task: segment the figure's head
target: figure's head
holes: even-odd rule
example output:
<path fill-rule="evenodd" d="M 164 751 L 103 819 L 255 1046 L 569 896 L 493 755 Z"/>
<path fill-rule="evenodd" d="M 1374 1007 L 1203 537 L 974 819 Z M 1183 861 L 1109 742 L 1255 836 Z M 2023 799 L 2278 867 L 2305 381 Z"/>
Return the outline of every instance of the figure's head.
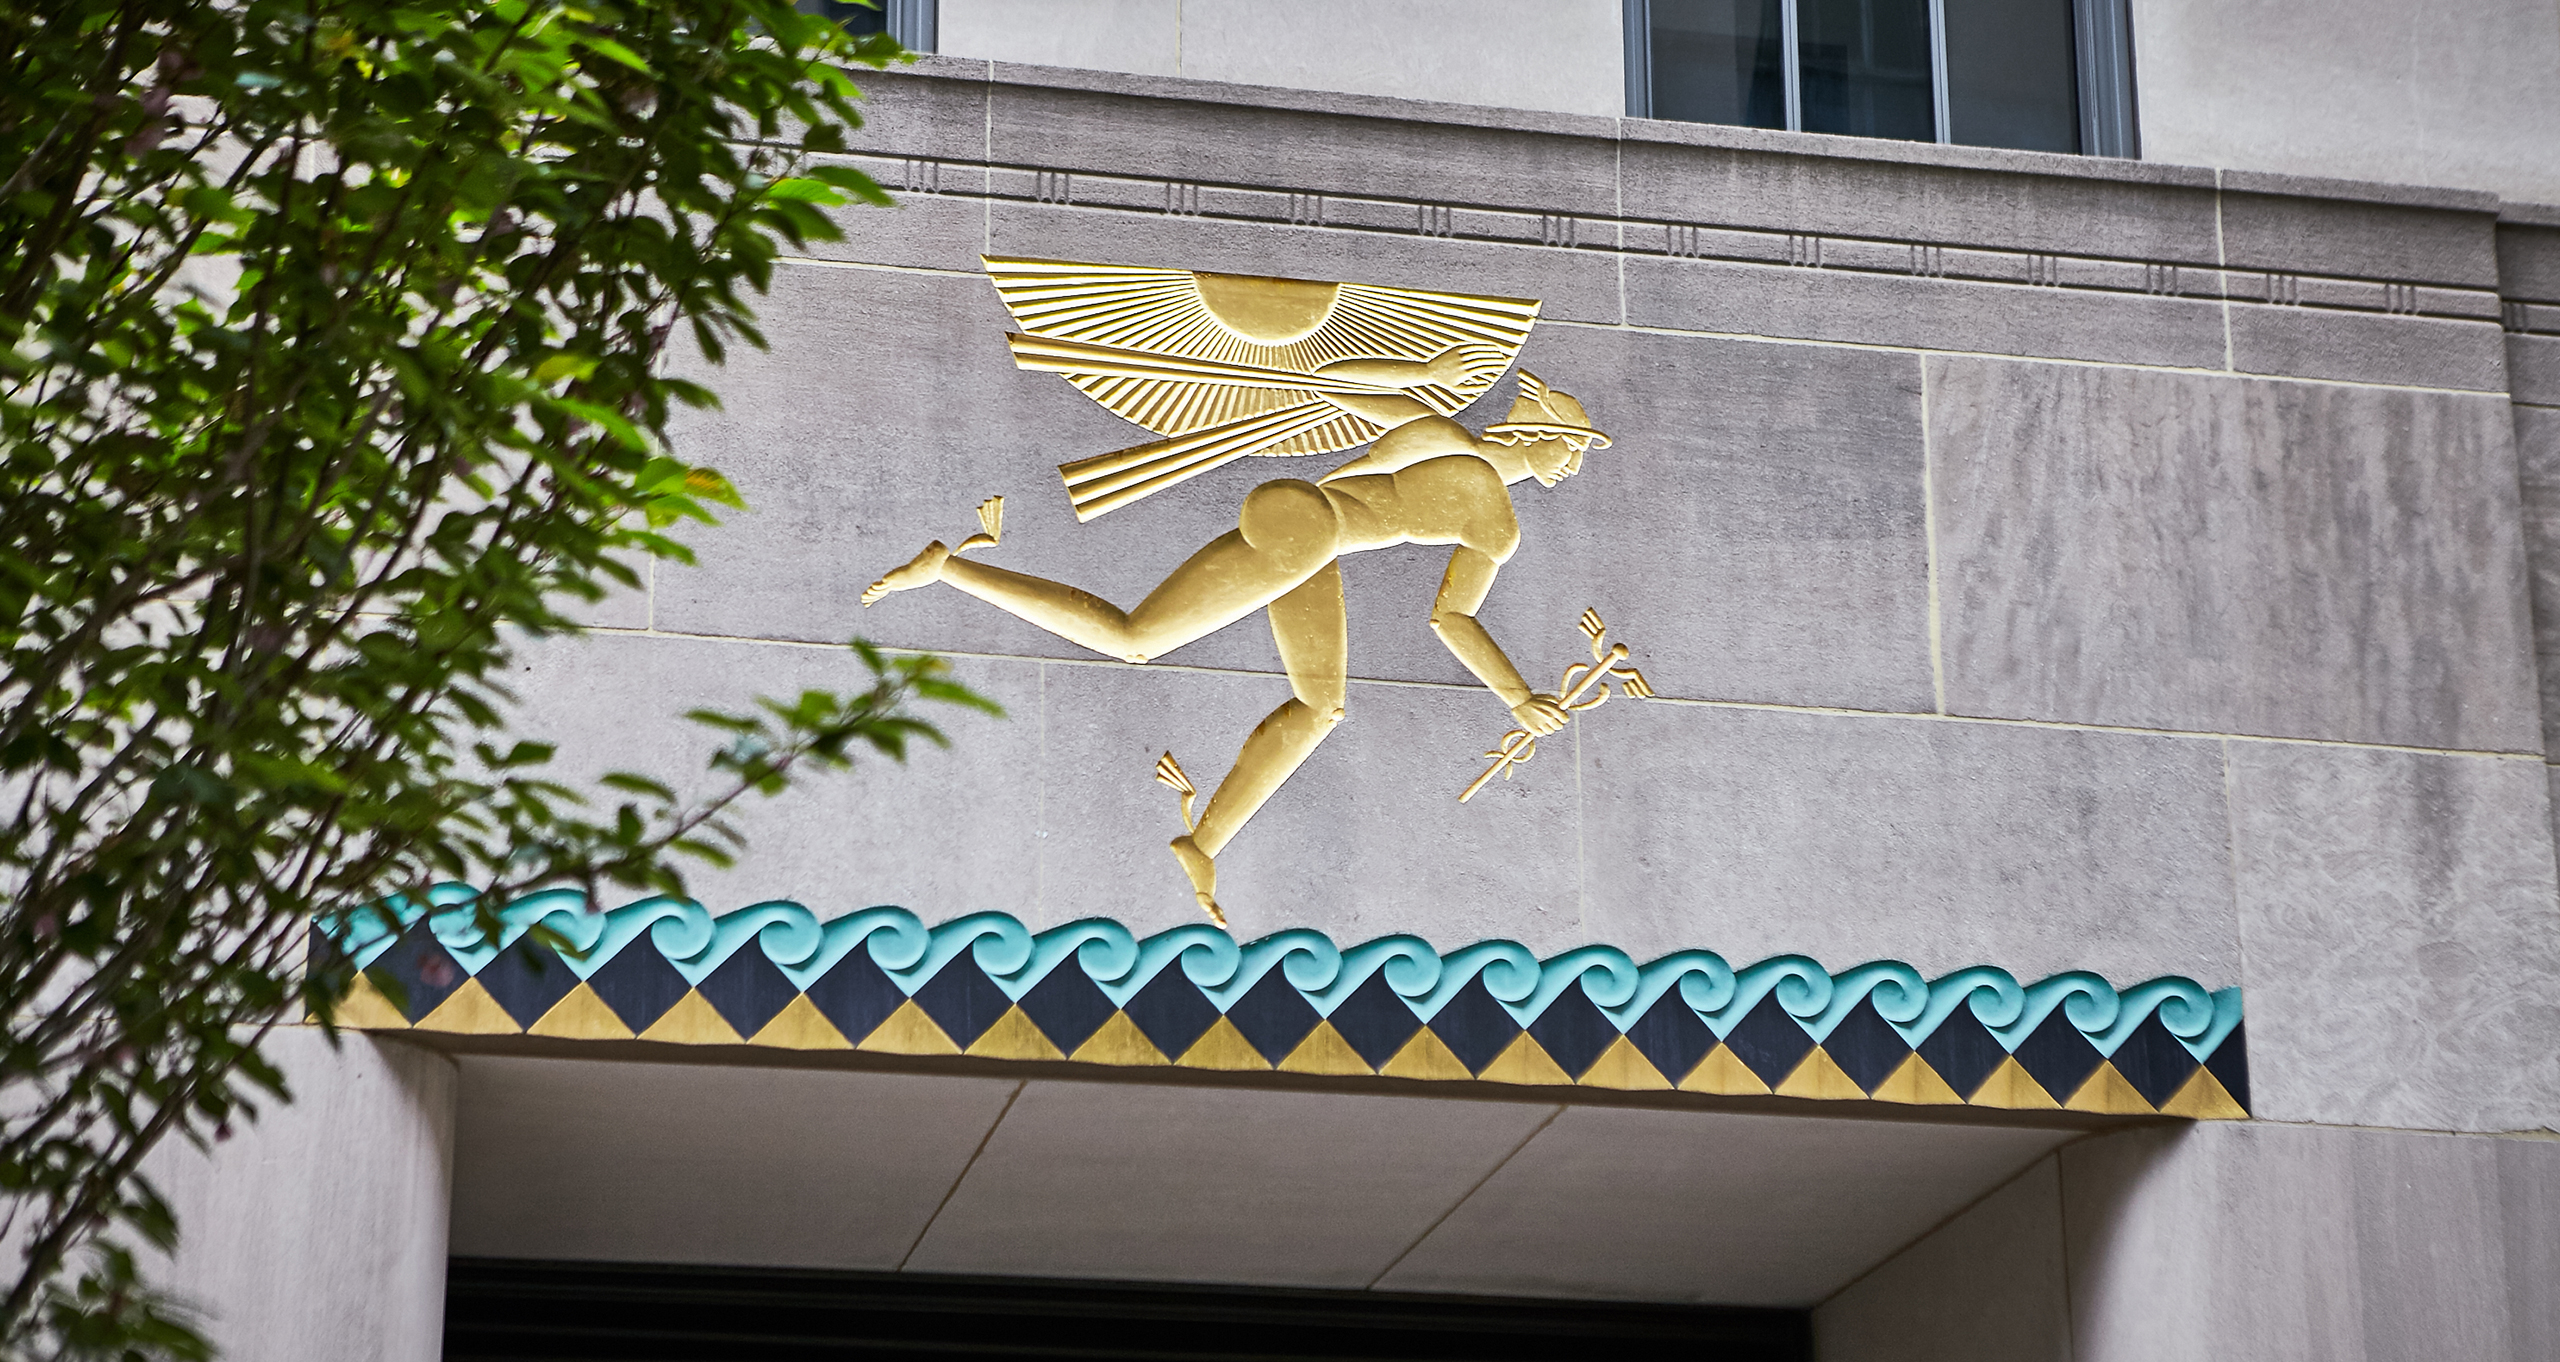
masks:
<path fill-rule="evenodd" d="M 1550 388 L 1526 369 L 1519 372 L 1519 393 L 1505 421 L 1487 427 L 1485 439 L 1508 447 L 1525 465 L 1526 473 L 1550 488 L 1579 471 L 1586 449 L 1607 447 L 1612 441 L 1592 425 L 1584 408 L 1574 397 Z"/>

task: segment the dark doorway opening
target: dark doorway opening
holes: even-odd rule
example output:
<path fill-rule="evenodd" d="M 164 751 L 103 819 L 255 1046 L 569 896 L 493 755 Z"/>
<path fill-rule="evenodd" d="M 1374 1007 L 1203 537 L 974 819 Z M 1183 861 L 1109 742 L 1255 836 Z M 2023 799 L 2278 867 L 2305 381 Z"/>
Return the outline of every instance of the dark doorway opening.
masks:
<path fill-rule="evenodd" d="M 832 1362 L 844 1359 L 1186 1359 L 1278 1362 L 1282 1359 L 1478 1359 L 1486 1361 L 1670 1355 L 1698 1362 L 1804 1362 L 1812 1357 L 1809 1315 L 1799 1310 L 1539 1301 L 1338 1291 L 1251 1289 L 892 1274 L 465 1259 L 450 1264 L 444 1358 L 449 1362 Z"/>

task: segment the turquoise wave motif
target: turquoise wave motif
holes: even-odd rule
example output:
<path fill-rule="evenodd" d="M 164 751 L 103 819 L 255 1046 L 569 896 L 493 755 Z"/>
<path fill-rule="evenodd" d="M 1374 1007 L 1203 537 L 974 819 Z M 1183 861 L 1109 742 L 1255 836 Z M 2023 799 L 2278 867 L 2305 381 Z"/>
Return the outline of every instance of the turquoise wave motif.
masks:
<path fill-rule="evenodd" d="M 1140 938 L 1114 920 L 1091 918 L 1035 933 L 1011 915 L 984 911 L 930 926 L 902 907 L 871 907 L 823 921 L 799 902 L 770 901 L 715 915 L 689 899 L 650 898 L 598 913 L 574 890 L 530 894 L 500 910 L 497 939 L 484 937 L 474 920 L 475 890 L 459 884 L 439 886 L 422 902 L 401 898 L 328 924 L 329 937 L 360 969 L 368 967 L 419 921 L 467 972 L 475 974 L 539 923 L 570 943 L 569 969 L 586 980 L 644 933 L 690 986 L 699 984 L 750 942 L 797 988 L 806 989 L 859 947 L 901 988 L 912 994 L 965 949 L 993 983 L 1016 1002 L 1069 956 L 1115 1006 L 1124 1006 L 1163 971 L 1176 965 L 1222 1013 L 1275 970 L 1323 1017 L 1377 976 L 1426 1024 L 1473 980 L 1524 1028 L 1536 1022 L 1552 1001 L 1574 985 L 1623 1032 L 1673 990 L 1720 1041 L 1771 998 L 1819 1045 L 1864 1000 L 1909 1046 L 1918 1046 L 1962 1006 L 2011 1052 L 2057 1013 L 2108 1059 L 2151 1017 L 2199 1062 L 2211 1057 L 2243 1019 L 2239 988 L 2209 991 L 2188 977 L 2162 976 L 2119 989 L 2097 974 L 2076 970 L 2026 983 L 1998 966 L 1972 966 L 1931 978 L 1901 961 L 1871 961 L 1834 973 L 1809 957 L 1787 954 L 1736 968 L 1712 950 L 1683 950 L 1641 963 L 1612 946 L 1583 946 L 1541 959 L 1521 943 L 1489 939 L 1442 953 L 1420 937 L 1399 934 L 1344 947 L 1312 929 L 1291 929 L 1245 943 L 1203 923 Z"/>

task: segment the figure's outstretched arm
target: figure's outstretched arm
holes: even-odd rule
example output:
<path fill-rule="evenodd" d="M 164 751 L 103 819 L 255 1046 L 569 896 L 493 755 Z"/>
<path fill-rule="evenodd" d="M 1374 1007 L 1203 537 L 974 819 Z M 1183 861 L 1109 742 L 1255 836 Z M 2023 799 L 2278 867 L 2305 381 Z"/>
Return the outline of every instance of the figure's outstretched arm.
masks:
<path fill-rule="evenodd" d="M 1535 736 L 1560 731 L 1568 718 L 1555 696 L 1534 693 L 1513 663 L 1475 617 L 1500 568 L 1493 556 L 1479 549 L 1461 546 L 1453 552 L 1431 615 L 1431 626 L 1447 648 L 1510 708 L 1516 720 Z"/>
<path fill-rule="evenodd" d="M 1367 358 L 1342 360 L 1318 367 L 1318 374 L 1407 389 L 1430 385 L 1456 389 L 1481 370 L 1492 369 L 1497 376 L 1508 360 L 1501 348 L 1485 343 L 1468 343 L 1449 348 L 1428 361 Z M 1398 394 L 1327 394 L 1319 395 L 1336 406 L 1392 428 L 1433 413 L 1431 408 L 1413 398 Z"/>

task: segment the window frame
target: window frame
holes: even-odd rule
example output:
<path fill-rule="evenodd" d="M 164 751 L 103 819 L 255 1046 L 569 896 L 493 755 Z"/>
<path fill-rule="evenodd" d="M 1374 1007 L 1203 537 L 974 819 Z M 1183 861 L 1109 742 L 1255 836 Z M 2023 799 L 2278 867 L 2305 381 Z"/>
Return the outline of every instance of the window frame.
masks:
<path fill-rule="evenodd" d="M 2080 154 L 2139 160 L 2129 0 L 2072 0 Z M 1653 118 L 1652 0 L 1623 0 L 1627 117 Z M 1928 0 L 1935 142 L 1953 146 L 1944 0 Z M 1802 71 L 1797 0 L 1779 0 L 1785 130 L 1802 131 Z"/>

